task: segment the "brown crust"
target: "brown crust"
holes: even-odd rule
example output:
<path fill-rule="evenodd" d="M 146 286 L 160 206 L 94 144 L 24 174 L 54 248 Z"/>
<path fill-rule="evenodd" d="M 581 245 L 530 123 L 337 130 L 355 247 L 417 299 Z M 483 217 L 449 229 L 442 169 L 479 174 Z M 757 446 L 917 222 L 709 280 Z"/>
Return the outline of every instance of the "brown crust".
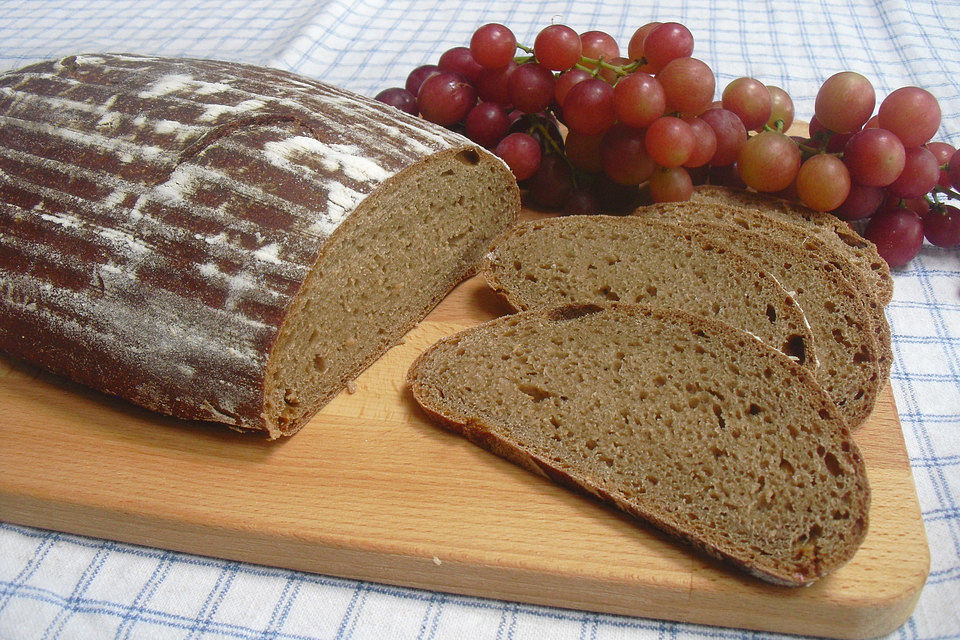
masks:
<path fill-rule="evenodd" d="M 817 557 L 804 572 L 792 573 L 762 567 L 732 549 L 722 547 L 684 531 L 681 526 L 645 509 L 622 496 L 613 494 L 590 482 L 589 478 L 575 476 L 557 467 L 554 463 L 532 453 L 519 444 L 495 433 L 490 426 L 472 416 L 444 413 L 443 409 L 429 404 L 419 385 L 419 371 L 439 348 L 478 328 L 473 327 L 437 342 L 422 353 L 408 369 L 406 381 L 415 400 L 432 420 L 493 453 L 551 481 L 613 506 L 638 519 L 646 522 L 702 552 L 768 583 L 789 587 L 806 586 L 837 569 L 851 558 L 867 533 L 870 494 L 865 465 L 855 442 L 832 401 L 821 390 L 817 408 L 825 420 L 835 424 L 848 451 L 848 459 L 860 481 L 861 490 L 851 508 L 861 514 L 848 541 L 847 553 L 826 563 Z M 629 313 L 651 314 L 678 319 L 705 330 L 713 331 L 738 344 L 746 334 L 722 323 L 676 310 L 618 303 L 604 305 L 570 305 L 553 309 L 537 309 L 523 312 L 519 315 L 539 315 L 554 322 L 596 313 L 605 309 L 621 309 Z M 805 385 L 819 389 L 810 372 L 784 356 L 756 341 L 748 340 L 747 344 L 761 352 L 763 357 L 777 360 Z M 493 320 L 485 324 L 503 322 L 510 317 Z"/>

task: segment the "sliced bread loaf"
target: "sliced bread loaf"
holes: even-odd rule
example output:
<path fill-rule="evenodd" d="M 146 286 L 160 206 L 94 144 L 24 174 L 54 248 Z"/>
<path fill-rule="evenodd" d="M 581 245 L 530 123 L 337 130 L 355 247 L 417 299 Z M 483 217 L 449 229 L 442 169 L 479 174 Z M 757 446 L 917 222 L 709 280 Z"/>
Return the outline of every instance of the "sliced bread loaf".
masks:
<path fill-rule="evenodd" d="M 816 373 L 817 379 L 837 405 L 849 427 L 856 428 L 869 416 L 874 406 L 881 383 L 880 352 L 872 319 L 860 296 L 839 270 L 800 247 L 762 234 L 753 233 L 731 225 L 704 221 L 687 226 L 725 243 L 732 249 L 750 256 L 775 277 L 799 302 L 810 325 L 817 347 L 817 355 L 820 365 Z"/>
<path fill-rule="evenodd" d="M 613 303 L 536 310 L 503 317 L 440 341 L 425 352 L 407 372 L 414 398 L 431 417 L 477 444 L 540 475 L 595 496 L 761 578 L 780 585 L 805 585 L 835 570 L 854 554 L 867 530 L 869 487 L 859 451 L 832 402 L 806 369 L 729 325 L 678 311 Z"/>
<path fill-rule="evenodd" d="M 490 285 L 518 310 L 563 304 L 619 301 L 667 306 L 718 319 L 755 335 L 759 339 L 809 367 L 816 368 L 816 345 L 800 305 L 774 278 L 751 259 L 675 223 L 639 217 L 577 216 L 533 221 L 515 227 L 489 252 L 481 270 Z"/>
<path fill-rule="evenodd" d="M 893 281 L 887 264 L 879 255 L 874 244 L 861 236 L 844 222 L 831 214 L 816 211 L 795 203 L 760 193 L 704 184 L 694 189 L 691 202 L 709 202 L 732 205 L 756 209 L 773 218 L 800 226 L 817 235 L 832 246 L 850 255 L 851 259 L 860 265 L 870 277 L 883 305 L 889 304 L 893 294 Z"/>
<path fill-rule="evenodd" d="M 662 203 L 638 208 L 632 215 L 665 219 L 684 224 L 697 224 L 705 222 L 732 226 L 744 232 L 761 234 L 785 244 L 803 249 L 814 262 L 826 264 L 838 269 L 859 295 L 870 315 L 877 342 L 881 382 L 888 378 L 892 361 L 891 334 L 884 310 L 886 304 L 873 276 L 858 263 L 852 260 L 850 253 L 841 251 L 804 227 L 769 216 L 757 209 L 710 202 L 685 202 L 681 203 Z"/>

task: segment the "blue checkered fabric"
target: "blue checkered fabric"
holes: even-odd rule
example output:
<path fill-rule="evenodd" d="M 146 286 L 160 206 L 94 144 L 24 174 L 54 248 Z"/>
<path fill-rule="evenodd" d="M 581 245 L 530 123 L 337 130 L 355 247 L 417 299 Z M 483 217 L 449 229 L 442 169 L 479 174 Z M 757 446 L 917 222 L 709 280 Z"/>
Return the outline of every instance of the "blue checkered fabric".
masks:
<path fill-rule="evenodd" d="M 945 117 L 937 138 L 960 146 L 960 0 L 680 0 L 651 7 L 622 2 L 439 0 L 420 2 L 401 0 L 0 0 L 0 71 L 52 57 L 86 51 L 120 51 L 222 58 L 275 66 L 306 74 L 370 95 L 389 86 L 401 86 L 412 67 L 436 60 L 445 49 L 467 43 L 474 28 L 491 20 L 509 25 L 521 41 L 530 44 L 538 30 L 552 22 L 565 23 L 580 31 L 597 28 L 613 34 L 624 48 L 635 27 L 652 20 L 676 20 L 689 26 L 697 40 L 695 53 L 716 71 L 720 88 L 736 76 L 749 75 L 785 88 L 795 100 L 799 118 L 810 118 L 819 82 L 837 71 L 852 68 L 870 77 L 881 96 L 905 84 L 925 87 L 938 97 Z M 454 638 L 528 639 L 745 638 L 762 634 L 534 606 L 393 587 L 199 557 L 0 523 L 0 638 L 5 640 L 71 638 L 245 638 L 321 639 Z M 960 253 L 928 246 L 908 267 L 895 272 L 896 294 L 888 309 L 895 359 L 891 377 L 933 557 L 930 574 L 913 617 L 891 637 L 930 640 L 960 636 Z"/>

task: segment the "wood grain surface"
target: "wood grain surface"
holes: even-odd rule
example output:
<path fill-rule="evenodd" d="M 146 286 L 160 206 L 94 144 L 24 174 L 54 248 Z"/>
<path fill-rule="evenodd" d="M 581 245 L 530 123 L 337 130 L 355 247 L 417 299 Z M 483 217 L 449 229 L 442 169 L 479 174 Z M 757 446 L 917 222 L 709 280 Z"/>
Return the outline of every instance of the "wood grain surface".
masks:
<path fill-rule="evenodd" d="M 839 572 L 807 589 L 775 588 L 739 574 L 590 499 L 569 492 L 496 457 L 427 421 L 402 382 L 409 364 L 425 348 L 443 336 L 510 311 L 477 277 L 461 284 L 433 313 L 356 381 L 356 392 L 338 395 L 298 436 L 275 442 L 234 433 L 225 428 L 164 418 L 2 357 L 0 369 L 0 520 L 200 554 L 386 583 L 580 609 L 736 627 L 839 637 L 874 637 L 898 627 L 912 612 L 928 572 L 929 554 L 904 442 L 889 385 L 884 390 L 874 414 L 855 435 L 864 453 L 873 492 L 869 535 L 854 559 Z"/>

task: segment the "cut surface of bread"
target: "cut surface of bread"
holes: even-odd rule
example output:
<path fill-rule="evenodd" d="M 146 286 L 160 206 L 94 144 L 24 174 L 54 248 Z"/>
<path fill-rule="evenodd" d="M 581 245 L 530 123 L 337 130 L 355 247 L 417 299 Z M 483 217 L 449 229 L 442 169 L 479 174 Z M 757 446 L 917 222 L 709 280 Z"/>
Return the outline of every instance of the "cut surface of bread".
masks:
<path fill-rule="evenodd" d="M 776 278 L 799 302 L 811 327 L 817 346 L 817 356 L 820 364 L 816 373 L 817 380 L 835 402 L 849 427 L 856 428 L 869 416 L 874 407 L 881 383 L 880 353 L 872 320 L 859 295 L 838 269 L 798 246 L 731 225 L 704 221 L 685 225 L 712 238 L 725 241 L 728 246 L 753 258 Z"/>
<path fill-rule="evenodd" d="M 853 259 L 850 253 L 842 251 L 805 227 L 772 217 L 755 208 L 709 202 L 692 201 L 679 203 L 663 203 L 641 207 L 635 210 L 633 216 L 649 217 L 696 225 L 702 222 L 730 225 L 749 233 L 761 234 L 782 243 L 801 248 L 816 261 L 831 265 L 839 270 L 860 296 L 870 315 L 878 346 L 878 358 L 880 366 L 880 377 L 882 381 L 888 378 L 892 361 L 891 335 L 884 309 L 886 303 L 877 287 L 875 278 Z"/>
<path fill-rule="evenodd" d="M 758 339 L 813 369 L 817 367 L 816 344 L 802 310 L 792 296 L 752 259 L 671 222 L 634 217 L 580 216 L 548 219 L 518 225 L 500 241 L 488 255 L 481 270 L 488 283 L 517 309 L 580 303 L 624 302 L 667 306 L 722 320 L 754 335 Z"/>
<path fill-rule="evenodd" d="M 852 259 L 862 267 L 871 280 L 883 305 L 889 303 L 893 295 L 893 282 L 888 265 L 879 255 L 874 244 L 861 236 L 844 222 L 831 214 L 816 211 L 792 202 L 759 193 L 710 185 L 702 185 L 695 188 L 691 197 L 691 202 L 709 202 L 754 208 L 773 218 L 801 226 L 816 234 L 832 246 L 850 255 Z"/>
<path fill-rule="evenodd" d="M 411 366 L 407 378 L 414 398 L 434 420 L 496 454 L 566 486 L 591 494 L 767 581 L 783 585 L 805 585 L 837 569 L 855 553 L 867 530 L 869 487 L 860 453 L 831 400 L 806 369 L 729 325 L 675 310 L 614 303 L 538 309 L 500 318 L 435 343 Z"/>

